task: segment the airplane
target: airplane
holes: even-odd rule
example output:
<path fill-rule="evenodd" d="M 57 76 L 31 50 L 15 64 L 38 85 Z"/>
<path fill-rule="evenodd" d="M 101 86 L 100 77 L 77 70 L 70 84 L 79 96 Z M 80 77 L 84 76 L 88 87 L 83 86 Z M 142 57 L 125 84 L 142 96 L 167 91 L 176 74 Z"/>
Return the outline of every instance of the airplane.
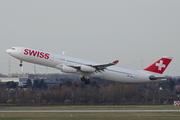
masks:
<path fill-rule="evenodd" d="M 130 83 L 138 83 L 145 82 L 160 81 L 165 80 L 169 77 L 162 74 L 168 66 L 171 61 L 172 61 L 172 57 L 164 56 L 160 59 L 151 65 L 144 69 L 135 71 L 135 70 L 126 69 L 121 67 L 113 66 L 116 65 L 119 61 L 120 60 L 116 60 L 110 63 L 99 63 L 68 56 L 60 54 L 53 53 L 31 48 L 23 47 L 13 47 L 10 49 L 8 49 L 5 51 L 15 58 L 19 59 L 21 62 L 20 61 L 20 66 L 22 66 L 22 61 L 41 65 L 58 69 L 65 73 L 69 73 L 78 74 L 82 76 L 81 80 L 85 82 L 85 84 L 89 84 L 90 77 L 92 77 L 104 79 L 121 82 Z"/>

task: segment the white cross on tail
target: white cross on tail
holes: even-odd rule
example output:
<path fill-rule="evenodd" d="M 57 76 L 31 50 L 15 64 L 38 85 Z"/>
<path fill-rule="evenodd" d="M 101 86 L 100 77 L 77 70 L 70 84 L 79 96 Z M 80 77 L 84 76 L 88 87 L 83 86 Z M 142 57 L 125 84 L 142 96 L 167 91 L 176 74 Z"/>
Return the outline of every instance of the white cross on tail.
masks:
<path fill-rule="evenodd" d="M 163 70 L 161 69 L 166 67 L 165 63 L 164 65 L 162 60 L 160 60 L 160 63 L 156 63 L 156 66 L 158 66 L 158 70 Z"/>

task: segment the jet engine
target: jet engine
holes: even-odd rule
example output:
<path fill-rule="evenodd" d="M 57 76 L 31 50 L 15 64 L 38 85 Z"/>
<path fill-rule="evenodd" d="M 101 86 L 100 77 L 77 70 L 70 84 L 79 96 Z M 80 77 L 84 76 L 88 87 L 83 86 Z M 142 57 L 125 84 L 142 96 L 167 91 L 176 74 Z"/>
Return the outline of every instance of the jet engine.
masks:
<path fill-rule="evenodd" d="M 76 73 L 77 71 L 77 69 L 64 65 L 62 67 L 62 72 L 71 73 Z"/>
<path fill-rule="evenodd" d="M 71 73 L 76 73 L 77 72 L 77 68 L 76 70 L 75 68 L 64 65 L 57 65 L 56 68 L 61 70 L 62 72 Z"/>
<path fill-rule="evenodd" d="M 96 69 L 90 66 L 82 65 L 81 64 L 80 70 L 84 72 L 95 72 L 96 70 Z"/>

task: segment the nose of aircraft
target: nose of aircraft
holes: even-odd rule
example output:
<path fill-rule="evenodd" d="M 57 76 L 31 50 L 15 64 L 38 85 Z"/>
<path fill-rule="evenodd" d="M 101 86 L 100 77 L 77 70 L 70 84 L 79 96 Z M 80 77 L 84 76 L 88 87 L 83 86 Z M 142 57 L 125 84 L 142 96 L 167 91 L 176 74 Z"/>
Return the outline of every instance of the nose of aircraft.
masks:
<path fill-rule="evenodd" d="M 7 49 L 6 52 L 9 53 L 10 53 L 10 49 Z"/>

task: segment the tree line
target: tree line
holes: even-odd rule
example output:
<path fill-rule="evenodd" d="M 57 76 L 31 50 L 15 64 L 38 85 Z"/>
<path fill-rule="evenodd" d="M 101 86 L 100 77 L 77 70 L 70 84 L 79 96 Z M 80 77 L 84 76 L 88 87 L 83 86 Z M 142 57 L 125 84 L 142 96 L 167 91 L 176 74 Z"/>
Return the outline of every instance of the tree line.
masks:
<path fill-rule="evenodd" d="M 88 86 L 79 80 L 68 80 L 66 79 L 62 80 L 62 83 L 53 87 L 48 87 L 44 80 L 39 80 L 37 79 L 32 83 L 29 79 L 24 87 L 19 87 L 15 82 L 9 82 L 5 85 L 0 85 L 0 103 L 3 104 L 113 104 L 111 105 L 118 104 L 172 104 L 174 100 L 180 100 L 176 93 L 178 91 L 174 91 L 174 87 L 175 83 L 172 79 L 164 82 L 140 83 L 136 84 L 128 84 L 116 82 L 112 82 L 107 80 L 102 80 L 98 79 L 92 80 Z"/>

